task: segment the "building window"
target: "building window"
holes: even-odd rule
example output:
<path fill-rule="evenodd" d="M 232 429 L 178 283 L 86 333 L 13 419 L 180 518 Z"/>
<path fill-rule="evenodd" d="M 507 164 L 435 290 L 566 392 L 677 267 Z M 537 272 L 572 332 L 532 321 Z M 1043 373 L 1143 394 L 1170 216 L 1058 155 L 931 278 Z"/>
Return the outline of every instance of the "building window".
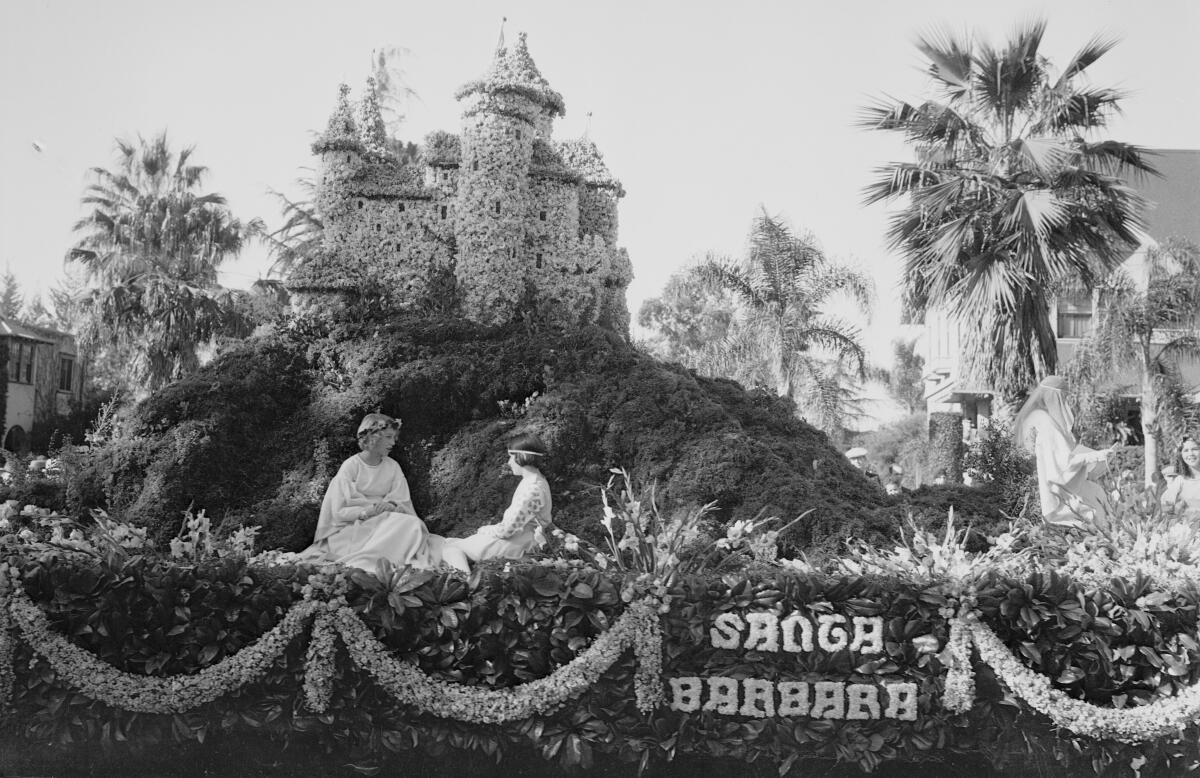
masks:
<path fill-rule="evenodd" d="M 35 343 L 19 340 L 13 340 L 10 344 L 8 371 L 9 381 L 19 383 L 33 383 L 33 367 Z"/>
<path fill-rule="evenodd" d="M 1090 291 L 1068 293 L 1060 296 L 1057 301 L 1057 334 L 1059 338 L 1081 338 L 1087 335 L 1092 326 L 1093 314 L 1093 301 Z"/>
<path fill-rule="evenodd" d="M 494 205 L 494 210 L 495 214 L 500 214 L 501 212 L 501 205 L 500 201 L 496 201 Z"/>
<path fill-rule="evenodd" d="M 444 205 L 440 207 L 440 218 L 444 220 L 447 218 L 447 212 L 448 214 L 447 206 Z"/>
<path fill-rule="evenodd" d="M 61 355 L 59 359 L 59 364 L 60 370 L 58 386 L 59 391 L 69 392 L 73 391 L 74 356 Z"/>
<path fill-rule="evenodd" d="M 537 253 L 536 255 L 535 262 L 536 268 L 541 269 L 543 266 L 543 253 Z"/>
<path fill-rule="evenodd" d="M 543 210 L 539 212 L 539 217 L 542 222 L 548 221 L 547 220 L 547 211 Z"/>

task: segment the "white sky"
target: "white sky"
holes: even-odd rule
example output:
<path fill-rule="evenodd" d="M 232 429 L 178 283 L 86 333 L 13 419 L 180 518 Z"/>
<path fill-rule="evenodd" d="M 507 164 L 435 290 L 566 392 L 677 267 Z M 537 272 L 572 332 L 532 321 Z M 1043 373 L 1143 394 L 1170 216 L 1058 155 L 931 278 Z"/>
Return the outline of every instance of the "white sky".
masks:
<path fill-rule="evenodd" d="M 1097 32 L 1116 35 L 1123 41 L 1092 69 L 1092 81 L 1128 90 L 1124 116 L 1113 121 L 1111 137 L 1156 148 L 1200 148 L 1200 99 L 1193 50 L 1200 35 L 1200 2 L 1193 0 L 976 1 L 972 0 L 769 2 L 610 0 L 603 2 L 337 2 L 305 0 L 99 0 L 4 0 L 0 12 L 0 257 L 28 292 L 45 292 L 60 277 L 88 167 L 111 165 L 114 138 L 167 130 L 175 148 L 196 144 L 194 160 L 212 169 L 205 189 L 223 193 L 237 216 L 281 222 L 268 187 L 290 191 L 302 168 L 314 164 L 308 144 L 329 118 L 341 80 L 360 92 L 374 47 L 407 47 L 407 78 L 420 99 L 411 105 L 402 136 L 418 142 L 433 129 L 459 130 L 459 107 L 451 93 L 486 70 L 505 14 L 509 41 L 526 30 L 533 59 L 568 106 L 554 133 L 561 138 L 582 135 L 591 111 L 590 134 L 629 193 L 621 204 L 621 243 L 630 251 L 636 277 L 629 291 L 631 311 L 659 292 L 671 272 L 708 250 L 737 254 L 760 206 L 817 235 L 829 254 L 862 264 L 877 280 L 879 301 L 867 338 L 878 362 L 889 362 L 888 343 L 898 332 L 897 259 L 884 250 L 885 209 L 860 206 L 860 192 L 876 165 L 910 156 L 898 139 L 854 128 L 856 110 L 877 95 L 918 98 L 925 92 L 913 36 L 937 24 L 971 30 L 1000 41 L 1019 20 L 1043 16 L 1050 23 L 1042 51 L 1061 64 Z M 244 287 L 266 271 L 265 249 L 255 246 L 227 266 L 224 283 Z"/>

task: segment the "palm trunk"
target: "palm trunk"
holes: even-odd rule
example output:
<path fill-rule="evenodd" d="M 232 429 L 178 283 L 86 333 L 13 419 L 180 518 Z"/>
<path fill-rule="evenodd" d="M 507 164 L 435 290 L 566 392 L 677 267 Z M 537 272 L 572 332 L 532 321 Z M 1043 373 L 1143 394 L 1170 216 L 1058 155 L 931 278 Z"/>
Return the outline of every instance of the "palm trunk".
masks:
<path fill-rule="evenodd" d="M 1154 474 L 1158 471 L 1157 410 L 1157 401 L 1153 379 L 1147 352 L 1144 356 L 1142 375 L 1142 391 L 1140 404 L 1142 429 L 1144 440 L 1144 467 L 1145 483 L 1147 487 L 1154 484 Z"/>

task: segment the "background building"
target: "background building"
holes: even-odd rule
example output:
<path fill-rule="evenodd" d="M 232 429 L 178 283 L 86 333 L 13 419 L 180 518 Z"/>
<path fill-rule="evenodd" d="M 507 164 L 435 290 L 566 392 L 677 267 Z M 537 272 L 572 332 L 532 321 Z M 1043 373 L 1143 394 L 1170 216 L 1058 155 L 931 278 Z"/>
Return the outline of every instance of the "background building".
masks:
<path fill-rule="evenodd" d="M 10 318 L 0 317 L 0 361 L 7 363 L 0 381 L 0 413 L 4 420 L 3 448 L 8 451 L 27 452 L 34 425 L 54 424 L 56 418 L 67 415 L 82 399 L 84 376 L 73 336 L 48 328 L 24 324 Z"/>

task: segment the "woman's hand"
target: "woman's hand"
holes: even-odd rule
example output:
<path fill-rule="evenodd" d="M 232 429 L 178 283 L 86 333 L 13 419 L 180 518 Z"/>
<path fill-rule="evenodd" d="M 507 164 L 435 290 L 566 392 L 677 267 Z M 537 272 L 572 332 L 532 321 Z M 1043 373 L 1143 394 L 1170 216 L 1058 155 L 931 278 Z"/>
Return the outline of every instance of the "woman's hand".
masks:
<path fill-rule="evenodd" d="M 372 505 L 369 514 L 364 518 L 368 518 L 385 513 L 398 511 L 398 507 L 394 502 L 388 501 L 380 501 Z"/>

